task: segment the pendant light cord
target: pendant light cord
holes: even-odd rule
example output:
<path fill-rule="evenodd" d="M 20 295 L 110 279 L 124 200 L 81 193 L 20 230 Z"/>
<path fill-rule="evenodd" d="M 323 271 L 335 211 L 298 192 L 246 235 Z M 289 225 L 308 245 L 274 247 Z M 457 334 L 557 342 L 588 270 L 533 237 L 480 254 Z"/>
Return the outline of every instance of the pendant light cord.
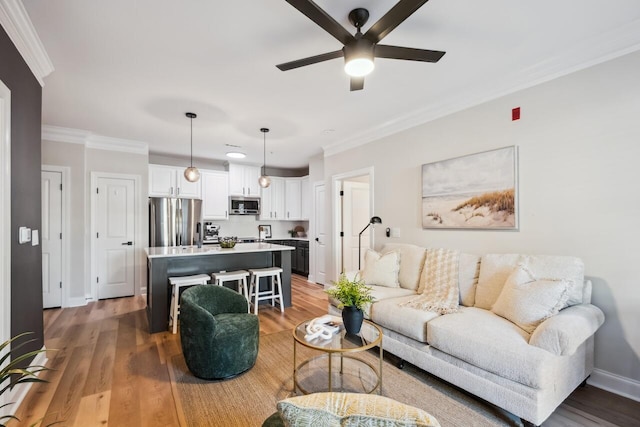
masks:
<path fill-rule="evenodd" d="M 191 132 L 190 147 L 191 145 L 190 156 L 190 166 L 193 167 L 193 117 L 190 117 Z"/>
<path fill-rule="evenodd" d="M 266 132 L 263 132 L 263 168 L 262 175 L 265 176 L 266 172 Z"/>

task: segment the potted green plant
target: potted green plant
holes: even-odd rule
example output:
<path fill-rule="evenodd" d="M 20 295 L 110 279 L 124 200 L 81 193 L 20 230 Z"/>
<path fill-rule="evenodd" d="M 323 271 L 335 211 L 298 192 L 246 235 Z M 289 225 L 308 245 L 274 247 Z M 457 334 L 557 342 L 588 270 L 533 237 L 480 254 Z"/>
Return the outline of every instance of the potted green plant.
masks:
<path fill-rule="evenodd" d="M 28 340 L 14 346 L 11 352 L 7 351 L 10 345 L 21 338 L 31 333 L 25 332 L 14 337 L 0 344 L 0 384 L 0 397 L 9 391 L 18 384 L 32 382 L 47 382 L 37 377 L 38 373 L 49 369 L 43 366 L 29 366 L 25 368 L 21 367 L 25 362 L 45 350 L 39 350 L 28 352 L 15 357 L 16 351 L 33 340 Z M 20 421 L 13 415 L 0 415 L 0 426 L 5 427 L 5 420 L 13 420 Z M 2 410 L 13 403 L 6 403 L 0 406 L 0 410 Z M 10 359 L 13 352 L 14 358 Z"/>
<path fill-rule="evenodd" d="M 342 316 L 344 325 L 348 334 L 356 334 L 360 332 L 361 327 L 364 317 L 363 309 L 365 305 L 374 302 L 375 298 L 371 294 L 371 288 L 365 285 L 363 281 L 359 279 L 357 275 L 351 281 L 343 271 L 339 277 L 337 282 L 332 282 L 334 286 L 325 291 L 328 295 L 338 300 L 340 305 L 337 307 L 342 309 Z"/>

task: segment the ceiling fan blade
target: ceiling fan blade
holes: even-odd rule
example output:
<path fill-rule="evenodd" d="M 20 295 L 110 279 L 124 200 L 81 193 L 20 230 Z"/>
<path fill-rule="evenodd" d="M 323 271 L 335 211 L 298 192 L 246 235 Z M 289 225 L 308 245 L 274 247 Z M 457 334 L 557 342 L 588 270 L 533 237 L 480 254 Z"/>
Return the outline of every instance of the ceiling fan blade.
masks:
<path fill-rule="evenodd" d="M 343 50 L 335 51 L 301 59 L 277 65 L 275 66 L 282 71 L 286 71 L 297 68 L 329 60 L 338 58 L 343 57 Z"/>
<path fill-rule="evenodd" d="M 429 0 L 401 0 L 393 7 L 379 20 L 369 28 L 364 37 L 374 43 L 378 43 L 381 40 Z"/>
<path fill-rule="evenodd" d="M 351 77 L 350 82 L 350 91 L 353 91 L 362 90 L 364 86 L 364 77 Z"/>
<path fill-rule="evenodd" d="M 431 62 L 434 63 L 439 61 L 446 52 L 442 51 L 438 51 L 403 47 L 383 45 L 376 45 L 375 50 L 375 57 L 384 58 L 407 60 L 427 62 Z"/>
<path fill-rule="evenodd" d="M 319 26 L 338 40 L 343 44 L 347 44 L 355 38 L 347 30 L 311 0 L 285 0 L 291 5 L 310 19 Z"/>

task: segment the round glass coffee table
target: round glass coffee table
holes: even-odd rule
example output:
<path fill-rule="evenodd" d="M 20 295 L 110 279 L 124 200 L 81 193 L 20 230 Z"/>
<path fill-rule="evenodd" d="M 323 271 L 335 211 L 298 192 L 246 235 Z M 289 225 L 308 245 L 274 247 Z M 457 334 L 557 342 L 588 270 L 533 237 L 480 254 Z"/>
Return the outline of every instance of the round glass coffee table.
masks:
<path fill-rule="evenodd" d="M 303 394 L 325 391 L 372 393 L 377 390 L 382 395 L 382 369 L 383 363 L 382 332 L 378 326 L 367 320 L 364 321 L 360 333 L 356 335 L 347 334 L 341 324 L 339 332 L 335 333 L 330 339 L 317 338 L 309 341 L 305 339 L 307 325 L 312 319 L 299 323 L 293 330 L 293 371 L 294 393 L 298 390 Z M 379 352 L 376 357 L 365 352 L 375 346 L 379 346 Z M 298 350 L 298 345 L 304 346 Z M 304 359 L 298 363 L 298 358 Z"/>

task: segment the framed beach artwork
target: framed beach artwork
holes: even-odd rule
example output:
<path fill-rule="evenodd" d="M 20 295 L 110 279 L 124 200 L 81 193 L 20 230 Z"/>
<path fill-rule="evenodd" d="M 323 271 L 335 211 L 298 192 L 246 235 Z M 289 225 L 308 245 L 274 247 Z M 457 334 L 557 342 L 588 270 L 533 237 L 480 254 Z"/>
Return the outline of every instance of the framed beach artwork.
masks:
<path fill-rule="evenodd" d="M 518 230 L 517 159 L 517 146 L 510 146 L 502 148 L 422 165 L 422 224 L 424 229 L 473 229 Z"/>

